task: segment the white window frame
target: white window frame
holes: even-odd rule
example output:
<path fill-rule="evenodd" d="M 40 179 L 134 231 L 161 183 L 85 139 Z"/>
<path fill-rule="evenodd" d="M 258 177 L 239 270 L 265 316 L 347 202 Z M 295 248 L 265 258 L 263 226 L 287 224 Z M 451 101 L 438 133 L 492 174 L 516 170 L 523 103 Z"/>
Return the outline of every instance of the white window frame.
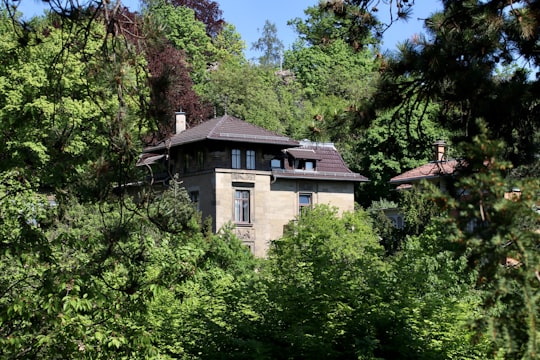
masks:
<path fill-rule="evenodd" d="M 247 189 L 234 189 L 234 215 L 234 222 L 238 224 L 251 224 L 251 190 Z"/>

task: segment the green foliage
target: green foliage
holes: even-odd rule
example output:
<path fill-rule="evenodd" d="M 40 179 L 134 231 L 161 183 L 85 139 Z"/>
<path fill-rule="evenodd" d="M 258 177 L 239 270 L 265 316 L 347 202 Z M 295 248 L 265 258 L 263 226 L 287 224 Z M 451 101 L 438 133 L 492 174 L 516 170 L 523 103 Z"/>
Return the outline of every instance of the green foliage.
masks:
<path fill-rule="evenodd" d="M 495 355 L 507 358 L 537 358 L 538 346 L 537 322 L 539 314 L 538 303 L 540 283 L 537 267 L 540 260 L 538 250 L 539 238 L 538 231 L 539 221 L 537 209 L 537 196 L 538 180 L 534 178 L 525 178 L 516 183 L 510 183 L 505 180 L 506 175 L 511 167 L 509 163 L 498 160 L 504 149 L 504 143 L 489 139 L 485 133 L 474 139 L 473 143 L 464 145 L 468 165 L 466 169 L 469 175 L 458 182 L 457 187 L 463 190 L 466 195 L 455 202 L 449 200 L 448 205 L 456 211 L 458 225 L 461 232 L 453 239 L 457 252 L 467 254 L 468 266 L 476 272 L 477 287 L 483 292 L 483 307 L 488 311 L 488 315 L 479 321 L 479 328 L 489 333 L 497 343 Z M 522 192 L 516 194 L 509 191 L 517 185 Z"/>
<path fill-rule="evenodd" d="M 259 64 L 264 67 L 271 67 L 276 68 L 280 66 L 282 61 L 284 46 L 281 40 L 277 36 L 277 29 L 275 24 L 267 20 L 266 20 L 262 30 L 261 37 L 257 41 L 252 44 L 252 49 L 263 53 L 258 59 Z"/>
<path fill-rule="evenodd" d="M 32 25 L 36 32 L 29 38 L 30 43 L 26 46 L 18 46 L 17 29 L 1 28 L 3 58 L 7 60 L 0 70 L 0 112 L 2 140 L 0 145 L 1 157 L 0 171 L 17 168 L 21 171 L 21 176 L 30 177 L 41 186 L 53 189 L 70 187 L 80 192 L 107 193 L 113 181 L 122 182 L 128 172 L 112 171 L 111 167 L 129 169 L 137 154 L 136 140 L 146 128 L 145 122 L 135 117 L 139 111 L 138 100 L 145 98 L 145 89 L 138 89 L 137 72 L 142 64 L 141 59 L 128 55 L 122 44 L 116 44 L 117 51 L 111 58 L 101 51 L 106 38 L 102 24 L 94 21 L 87 29 L 88 37 L 74 29 L 71 33 L 53 26 L 53 22 L 60 21 L 52 16 L 48 19 L 34 19 Z M 3 14 L 0 19 L 3 23 L 10 22 Z"/>
<path fill-rule="evenodd" d="M 268 330 L 263 334 L 269 344 L 272 358 L 351 358 L 370 356 L 377 343 L 371 315 L 379 303 L 380 289 L 388 270 L 382 256 L 384 252 L 371 228 L 367 214 L 362 211 L 346 213 L 339 217 L 334 209 L 324 206 L 318 206 L 304 213 L 297 221 L 292 223 L 283 238 L 273 243 L 268 263 L 263 274 L 267 279 L 269 302 L 263 310 L 265 322 L 262 326 Z"/>
<path fill-rule="evenodd" d="M 243 53 L 246 47 L 245 42 L 242 40 L 240 35 L 233 24 L 226 24 L 223 28 L 213 39 L 213 44 L 216 50 L 216 56 L 218 63 L 227 62 L 225 61 L 236 59 L 240 62 L 245 61 Z"/>
<path fill-rule="evenodd" d="M 493 345 L 487 337 L 476 337 L 473 321 L 481 319 L 485 314 L 481 307 L 481 292 L 473 289 L 475 272 L 469 272 L 466 255 L 456 257 L 449 240 L 459 232 L 448 218 L 438 218 L 428 224 L 421 235 L 408 238 L 403 245 L 403 250 L 392 256 L 395 268 L 392 291 L 390 298 L 388 311 L 392 314 L 392 323 L 387 326 L 394 331 L 389 331 L 390 337 L 387 341 L 385 358 L 402 357 L 405 352 L 412 358 L 425 359 L 452 358 L 471 359 L 485 359 Z"/>
<path fill-rule="evenodd" d="M 440 123 L 466 137 L 464 141 L 470 141 L 471 137 L 481 133 L 481 128 L 477 126 L 476 120 L 482 117 L 495 138 L 504 140 L 506 147 L 504 157 L 516 164 L 527 164 L 534 160 L 538 110 L 535 105 L 538 98 L 537 80 L 528 75 L 528 65 L 523 65 L 519 58 L 523 57 L 535 64 L 538 60 L 538 54 L 531 52 L 539 33 L 531 30 L 538 25 L 538 8 L 526 1 L 507 3 L 496 0 L 482 2 L 471 0 L 456 2 L 443 2 L 444 10 L 435 14 L 425 22 L 429 37 L 420 37 L 404 43 L 395 59 L 390 59 L 383 75 L 385 82 L 380 101 L 382 107 L 394 107 L 397 103 L 405 107 L 422 109 L 425 105 L 435 102 L 441 105 L 438 117 Z M 515 70 L 501 77 L 496 71 L 502 67 L 510 69 L 515 65 Z"/>
<path fill-rule="evenodd" d="M 148 203 L 148 217 L 139 204 L 131 203 L 128 199 L 97 204 L 79 203 L 75 200 L 63 201 L 56 207 L 51 208 L 14 175 L 2 180 L 0 211 L 10 222 L 4 222 L 2 228 L 11 234 L 3 237 L 1 261 L 4 276 L 0 277 L 1 357 L 50 358 L 60 354 L 64 357 L 115 358 L 133 358 L 180 354 L 184 348 L 195 354 L 201 351 L 197 344 L 215 329 L 207 324 L 227 317 L 221 310 L 229 303 L 234 284 L 242 285 L 237 279 L 254 276 L 254 261 L 248 250 L 228 232 L 208 238 L 203 235 L 188 199 L 178 196 L 178 189 L 172 189 L 163 194 L 160 201 Z M 175 221 L 156 221 L 156 213 L 162 219 L 168 216 Z M 192 216 L 179 215 L 179 207 Z M 21 212 L 26 206 L 29 212 Z"/>
<path fill-rule="evenodd" d="M 367 207 L 371 201 L 387 195 L 393 187 L 388 183 L 391 178 L 397 175 L 433 160 L 433 143 L 438 140 L 449 138 L 451 134 L 436 122 L 435 116 L 437 107 L 433 105 L 425 109 L 423 114 L 418 111 L 408 113 L 403 110 L 395 113 L 389 112 L 380 113 L 371 123 L 354 149 L 354 153 L 360 153 L 356 160 L 355 167 L 362 169 L 362 173 L 371 180 L 362 190 L 371 196 L 361 196 L 361 203 Z"/>
<path fill-rule="evenodd" d="M 174 6 L 162 0 L 148 2 L 145 12 L 146 11 L 157 19 L 159 23 L 163 25 L 168 40 L 172 42 L 176 48 L 185 52 L 187 60 L 191 67 L 191 72 L 192 78 L 197 85 L 203 80 L 208 63 L 211 63 L 211 57 L 215 52 L 211 37 L 207 35 L 205 24 L 200 21 L 196 20 L 194 10 L 184 6 Z"/>
<path fill-rule="evenodd" d="M 286 52 L 284 67 L 293 71 L 296 77 L 306 90 L 306 94 L 311 98 L 334 95 L 349 101 L 349 105 L 357 105 L 363 100 L 368 99 L 374 89 L 373 82 L 377 77 L 375 72 L 377 68 L 373 52 L 368 50 L 357 52 L 352 51 L 343 40 L 337 40 L 325 46 L 308 46 L 300 41 L 294 44 L 293 49 Z"/>
<path fill-rule="evenodd" d="M 422 234 L 429 223 L 436 217 L 441 215 L 445 210 L 441 211 L 437 203 L 437 196 L 440 196 L 440 191 L 434 184 L 427 182 L 423 182 L 417 187 L 400 193 L 399 205 L 404 217 L 404 233 L 407 235 L 416 236 Z"/>
<path fill-rule="evenodd" d="M 170 180 L 169 188 L 165 191 L 157 193 L 151 193 L 145 200 L 148 204 L 146 210 L 146 214 L 150 220 L 159 228 L 166 232 L 178 234 L 183 233 L 191 225 L 190 222 L 195 216 L 196 211 L 191 203 L 189 195 L 185 189 L 179 186 L 181 185 L 176 176 Z"/>
<path fill-rule="evenodd" d="M 335 39 L 329 43 L 314 45 L 300 41 L 296 42 L 291 50 L 285 52 L 285 67 L 293 72 L 305 98 L 311 104 L 310 108 L 305 108 L 307 118 L 311 120 L 305 124 L 304 137 L 318 141 L 330 141 L 336 143 L 346 162 L 355 170 L 359 170 L 357 145 L 364 135 L 363 131 L 366 125 L 366 120 L 371 111 L 369 101 L 375 90 L 378 77 L 378 62 L 373 51 L 369 49 L 355 51 L 348 46 L 345 39 Z"/>
<path fill-rule="evenodd" d="M 302 214 L 296 222 L 292 222 L 283 238 L 273 243 L 268 260 L 261 265 L 260 281 L 246 284 L 242 293 L 241 308 L 249 311 L 250 316 L 229 322 L 237 330 L 232 334 L 236 347 L 221 358 L 289 359 L 294 358 L 348 358 L 377 359 L 381 358 L 432 359 L 451 358 L 484 359 L 492 344 L 487 340 L 478 341 L 471 326 L 472 320 L 482 318 L 479 292 L 470 290 L 475 277 L 467 273 L 465 257 L 455 257 L 451 249 L 445 247 L 445 237 L 458 231 L 439 221 L 428 227 L 424 235 L 410 239 L 402 251 L 391 257 L 386 257 L 373 230 L 368 214 L 362 211 L 346 213 L 340 218 L 334 209 L 324 206 L 319 206 Z"/>
<path fill-rule="evenodd" d="M 307 114 L 303 107 L 305 103 L 302 98 L 302 91 L 290 76 L 275 74 L 272 70 L 256 66 L 246 62 L 239 63 L 233 60 L 222 63 L 214 70 L 208 73 L 208 80 L 203 91 L 205 99 L 213 104 L 217 114 L 225 113 L 243 119 L 254 124 L 279 133 L 297 134 L 305 127 L 298 124 L 306 123 L 304 118 Z"/>
<path fill-rule="evenodd" d="M 307 15 L 305 20 L 298 18 L 292 20 L 288 23 L 295 27 L 301 38 L 314 46 L 330 44 L 337 40 L 342 40 L 346 41 L 347 45 L 356 51 L 363 49 L 369 45 L 377 44 L 381 33 L 382 27 L 378 20 L 374 14 L 376 6 L 368 10 L 369 1 L 341 1 L 337 2 L 331 2 L 321 3 L 317 6 L 310 6 L 303 12 Z M 402 3 L 401 5 L 403 10 L 406 10 Z"/>

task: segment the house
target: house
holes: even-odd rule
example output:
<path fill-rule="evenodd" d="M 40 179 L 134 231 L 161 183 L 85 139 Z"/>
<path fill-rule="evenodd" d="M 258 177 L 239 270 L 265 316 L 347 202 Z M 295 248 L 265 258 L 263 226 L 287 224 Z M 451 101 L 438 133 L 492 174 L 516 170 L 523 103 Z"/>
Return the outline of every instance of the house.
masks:
<path fill-rule="evenodd" d="M 390 179 L 389 183 L 395 185 L 396 185 L 396 190 L 404 190 L 412 188 L 415 185 L 425 180 L 436 184 L 438 188 L 444 192 L 447 188 L 447 182 L 448 178 L 456 173 L 461 163 L 457 160 L 448 158 L 447 150 L 447 146 L 445 142 L 441 140 L 434 143 L 434 160 L 398 175 Z"/>
<path fill-rule="evenodd" d="M 204 217 L 212 216 L 214 232 L 229 223 L 233 224 L 236 235 L 250 248 L 255 256 L 265 257 L 270 241 L 282 237 L 284 226 L 298 215 L 302 208 L 324 203 L 337 207 L 341 212 L 354 210 L 354 187 L 356 183 L 368 181 L 366 177 L 350 171 L 333 144 L 293 140 L 227 115 L 209 120 L 186 130 L 185 126 L 185 113 L 176 113 L 176 133 L 161 143 L 144 149 L 138 165 L 149 167 L 152 171 L 152 181 L 166 183 L 176 174 Z"/>
<path fill-rule="evenodd" d="M 389 183 L 395 185 L 397 191 L 405 191 L 411 189 L 423 181 L 427 181 L 435 184 L 441 191 L 446 192 L 449 178 L 456 174 L 461 164 L 458 160 L 448 158 L 447 144 L 444 141 L 440 140 L 434 143 L 434 157 L 432 161 L 398 175 L 390 179 Z M 385 214 L 392 222 L 396 228 L 401 229 L 404 227 L 404 217 L 401 210 L 397 207 L 387 208 L 383 210 Z"/>

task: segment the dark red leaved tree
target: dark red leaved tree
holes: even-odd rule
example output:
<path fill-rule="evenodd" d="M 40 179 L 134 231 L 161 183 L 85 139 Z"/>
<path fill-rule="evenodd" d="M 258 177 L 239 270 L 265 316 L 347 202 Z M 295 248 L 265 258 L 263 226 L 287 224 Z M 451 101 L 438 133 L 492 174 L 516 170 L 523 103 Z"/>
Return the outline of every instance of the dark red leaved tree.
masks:
<path fill-rule="evenodd" d="M 150 88 L 150 102 L 145 106 L 148 116 L 156 122 L 157 130 L 147 138 L 145 142 L 152 143 L 158 141 L 172 134 L 174 130 L 174 112 L 181 110 L 186 113 L 188 127 L 202 122 L 210 117 L 211 113 L 210 107 L 202 101 L 193 89 L 193 82 L 190 75 L 189 65 L 183 52 L 177 49 L 165 38 L 160 34 L 152 32 L 152 26 L 144 26 L 139 14 L 131 12 L 127 9 L 124 9 L 121 28 L 126 39 L 135 46 L 138 52 L 144 54 L 148 64 L 148 84 Z"/>
<path fill-rule="evenodd" d="M 194 10 L 196 19 L 202 22 L 206 25 L 206 31 L 209 36 L 214 37 L 221 31 L 225 23 L 225 22 L 222 18 L 222 12 L 217 2 L 209 0 L 170 0 L 170 3 L 175 6 L 184 6 Z"/>

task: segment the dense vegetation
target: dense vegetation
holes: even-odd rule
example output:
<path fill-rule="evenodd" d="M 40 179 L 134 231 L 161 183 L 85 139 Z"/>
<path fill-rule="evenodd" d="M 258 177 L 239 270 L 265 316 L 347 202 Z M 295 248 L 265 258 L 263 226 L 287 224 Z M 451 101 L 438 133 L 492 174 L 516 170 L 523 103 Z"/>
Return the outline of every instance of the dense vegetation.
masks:
<path fill-rule="evenodd" d="M 290 20 L 299 35 L 296 43 L 281 56 L 282 47 L 272 23 L 266 22 L 261 39 L 251 46 L 262 53 L 257 62 L 248 62 L 243 53 L 246 46 L 232 24 L 227 24 L 216 1 L 147 0 L 138 14 L 112 2 L 49 2 L 50 12 L 27 22 L 16 11 L 17 1 L 6 0 L 0 9 L 0 358 L 60 358 L 305 359 L 534 359 L 540 357 L 538 330 L 540 274 L 538 207 L 538 83 L 540 11 L 539 1 L 443 1 L 443 10 L 425 21 L 427 35 L 403 42 L 395 53 L 381 54 L 379 45 L 386 26 L 378 21 L 378 11 L 389 11 L 392 23 L 407 17 L 415 1 L 342 0 L 317 3 L 305 10 L 306 18 Z M 227 227 L 213 235 L 208 219 L 202 219 L 189 202 L 188 195 L 175 180 L 164 193 L 147 186 L 131 186 L 146 175 L 134 166 L 142 147 L 172 133 L 172 111 L 184 109 L 192 125 L 224 112 L 292 137 L 335 142 L 350 167 L 373 180 L 357 191 L 358 210 L 339 217 L 335 209 L 321 205 L 303 213 L 273 245 L 267 259 L 254 259 Z M 444 138 L 466 165 L 445 194 L 427 185 L 404 194 L 390 190 L 388 179 L 431 159 L 430 143 Z M 379 209 L 398 203 L 405 216 L 405 229 L 395 230 Z M 521 188 L 521 196 L 507 199 L 502 195 L 513 187 Z"/>

